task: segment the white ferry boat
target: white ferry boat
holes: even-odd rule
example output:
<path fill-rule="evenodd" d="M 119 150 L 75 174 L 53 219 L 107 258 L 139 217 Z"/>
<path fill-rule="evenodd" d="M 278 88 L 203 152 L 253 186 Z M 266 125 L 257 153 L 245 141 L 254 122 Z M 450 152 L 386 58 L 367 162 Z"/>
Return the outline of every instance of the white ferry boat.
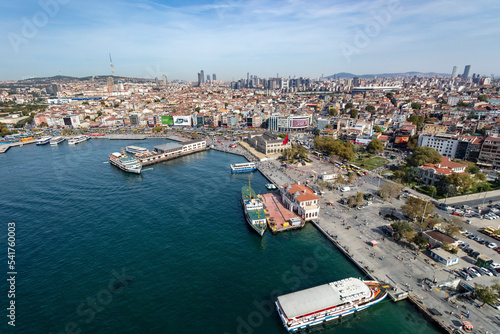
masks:
<path fill-rule="evenodd" d="M 242 192 L 241 196 L 242 205 L 244 210 L 245 218 L 248 224 L 261 236 L 263 235 L 265 231 L 267 226 L 266 222 L 266 218 L 264 210 L 264 206 L 261 200 L 257 197 L 255 193 L 251 188 L 250 181 L 248 186 L 243 186 L 241 192 Z"/>
<path fill-rule="evenodd" d="M 143 153 L 149 151 L 145 148 L 136 146 L 126 146 L 125 151 L 129 153 L 134 154 L 134 155 Z"/>
<path fill-rule="evenodd" d="M 77 136 L 68 140 L 68 144 L 71 145 L 75 145 L 79 143 L 83 142 L 89 139 L 90 138 L 85 135 L 81 135 Z"/>
<path fill-rule="evenodd" d="M 318 324 L 336 319 L 340 317 L 360 311 L 381 301 L 387 296 L 387 291 L 378 281 L 365 281 L 355 278 L 347 278 L 342 280 L 299 291 L 281 296 L 277 298 L 276 305 L 279 315 L 285 327 L 288 331 L 294 331 Z"/>
<path fill-rule="evenodd" d="M 109 155 L 109 162 L 122 170 L 126 172 L 140 174 L 142 167 L 141 163 L 136 158 L 127 156 L 124 152 L 120 153 L 121 152 L 115 152 Z"/>
<path fill-rule="evenodd" d="M 47 137 L 43 137 L 37 140 L 36 145 L 44 145 L 49 144 L 49 143 L 51 139 L 51 137 L 49 136 Z"/>
<path fill-rule="evenodd" d="M 231 172 L 234 173 L 248 172 L 255 171 L 257 168 L 256 164 L 252 162 L 247 162 L 249 163 L 232 164 L 230 165 L 231 169 Z"/>
<path fill-rule="evenodd" d="M 270 184 L 266 184 L 265 187 L 269 190 L 275 190 L 277 189 L 276 185 L 275 185 L 271 183 Z"/>
<path fill-rule="evenodd" d="M 57 137 L 53 137 L 50 141 L 50 145 L 54 146 L 58 146 L 57 145 L 65 140 L 65 138 L 61 136 L 55 136 Z"/>

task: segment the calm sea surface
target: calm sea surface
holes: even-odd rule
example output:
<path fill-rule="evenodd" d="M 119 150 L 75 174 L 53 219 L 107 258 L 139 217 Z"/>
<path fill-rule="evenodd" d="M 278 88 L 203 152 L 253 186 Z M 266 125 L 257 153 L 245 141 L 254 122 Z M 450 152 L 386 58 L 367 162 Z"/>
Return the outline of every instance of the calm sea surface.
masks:
<path fill-rule="evenodd" d="M 262 239 L 246 225 L 239 202 L 240 188 L 250 180 L 257 192 L 265 192 L 266 179 L 259 173 L 232 176 L 228 164 L 246 161 L 241 157 L 214 151 L 199 153 L 146 168 L 141 175 L 128 174 L 107 163 L 109 154 L 129 144 L 150 148 L 167 140 L 115 141 L 94 139 L 71 147 L 65 142 L 56 147 L 30 145 L 11 149 L 0 157 L 0 200 L 1 244 L 0 261 L 4 276 L 7 271 L 7 222 L 16 222 L 16 333 L 92 333 L 286 333 L 274 308 L 274 296 L 352 276 L 360 277 L 361 273 L 312 226 L 308 225 L 302 230 L 273 235 L 268 230 Z M 356 315 L 312 329 L 313 333 L 439 333 L 408 303 L 387 300 Z M 2 309 L 0 332 L 15 332 L 7 325 L 6 310 L 8 304 L 6 279 L 0 282 Z"/>

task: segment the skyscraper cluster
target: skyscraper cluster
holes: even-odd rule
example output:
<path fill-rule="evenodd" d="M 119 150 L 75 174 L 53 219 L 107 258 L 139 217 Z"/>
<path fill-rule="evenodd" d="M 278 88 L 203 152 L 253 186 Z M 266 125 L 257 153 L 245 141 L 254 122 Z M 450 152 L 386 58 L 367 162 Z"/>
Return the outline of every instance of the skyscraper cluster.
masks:
<path fill-rule="evenodd" d="M 464 69 L 464 71 L 462 75 L 461 76 L 462 79 L 466 79 L 469 77 L 471 65 L 466 65 Z M 452 78 L 456 78 L 458 75 L 458 66 L 453 66 L 453 68 L 451 76 Z"/>
<path fill-rule="evenodd" d="M 212 74 L 212 80 L 210 78 L 210 74 L 207 74 L 206 77 L 206 82 L 205 79 L 204 70 L 200 70 L 202 71 L 198 72 L 198 81 L 197 83 L 198 87 L 205 83 L 207 83 L 211 81 L 214 81 L 216 80 L 216 74 Z"/>

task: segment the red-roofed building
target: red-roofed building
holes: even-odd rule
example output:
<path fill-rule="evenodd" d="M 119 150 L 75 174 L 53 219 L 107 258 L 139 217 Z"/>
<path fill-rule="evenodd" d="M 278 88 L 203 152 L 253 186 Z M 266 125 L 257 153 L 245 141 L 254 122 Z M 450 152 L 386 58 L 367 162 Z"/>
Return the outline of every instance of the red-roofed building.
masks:
<path fill-rule="evenodd" d="M 317 219 L 319 215 L 319 198 L 309 187 L 299 184 L 291 184 L 287 185 L 283 185 L 280 191 L 282 197 L 282 201 L 285 207 L 291 211 L 296 212 L 300 216 L 306 221 L 308 220 Z"/>
<path fill-rule="evenodd" d="M 420 176 L 423 183 L 427 185 L 433 185 L 438 182 L 441 182 L 443 177 L 447 177 L 453 173 L 464 173 L 467 166 L 459 163 L 456 163 L 445 157 L 442 157 L 440 163 L 436 164 L 426 164 L 423 166 L 419 167 Z"/>

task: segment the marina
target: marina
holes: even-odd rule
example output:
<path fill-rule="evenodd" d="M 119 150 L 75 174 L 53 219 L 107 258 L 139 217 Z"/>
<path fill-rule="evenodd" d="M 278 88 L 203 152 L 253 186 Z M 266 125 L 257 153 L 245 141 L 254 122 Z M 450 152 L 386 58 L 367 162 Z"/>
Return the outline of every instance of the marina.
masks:
<path fill-rule="evenodd" d="M 136 155 L 137 160 L 138 159 L 142 166 L 146 166 L 151 165 L 157 163 L 164 162 L 176 158 L 188 155 L 194 153 L 204 151 L 208 149 L 205 140 L 194 140 L 192 141 L 187 141 L 180 143 L 169 143 L 155 146 L 153 151 L 149 151 Z"/>
<path fill-rule="evenodd" d="M 23 226 L 25 242 L 40 245 L 24 250 L 34 264 L 20 271 L 20 275 L 33 284 L 24 285 L 25 298 L 19 299 L 19 307 L 26 311 L 17 328 L 24 333 L 59 332 L 70 321 L 79 321 L 82 331 L 97 333 L 104 327 L 109 332 L 136 333 L 146 325 L 154 333 L 161 333 L 167 326 L 170 332 L 185 333 L 187 321 L 191 332 L 216 333 L 237 333 L 245 328 L 256 333 L 287 333 L 274 306 L 277 297 L 270 295 L 277 289 L 279 296 L 349 277 L 363 276 L 312 224 L 306 224 L 302 230 L 273 235 L 266 233 L 262 238 L 247 226 L 241 206 L 241 188 L 250 176 L 252 189 L 257 193 L 265 192 L 267 180 L 259 173 L 243 175 L 228 173 L 227 164 L 243 162 L 243 158 L 225 154 L 213 150 L 158 164 L 148 177 L 139 177 L 102 163 L 105 157 L 125 146 L 125 142 L 89 141 L 87 150 L 76 150 L 61 144 L 58 149 L 41 149 L 28 146 L 5 155 L 12 165 L 22 164 L 34 171 L 39 181 L 26 185 L 19 174 L 2 164 L 5 186 L 13 190 L 2 196 L 1 219 L 27 222 Z M 316 327 L 320 332 L 341 334 L 384 333 L 434 334 L 439 333 L 411 305 L 403 301 L 397 304 L 382 302 L 360 313 L 355 317 L 351 316 Z M 85 318 L 75 317 L 75 310 L 86 298 L 99 292 L 113 276 L 112 272 L 134 278 L 124 285 L 122 294 L 115 294 L 107 309 L 123 317 L 96 316 L 91 324 L 84 323 Z M 19 201 L 37 202 L 39 197 L 51 198 L 45 205 L 27 205 L 25 210 L 17 210 Z M 221 298 L 225 301 L 218 306 L 221 316 L 214 317 L 205 311 L 213 307 L 214 298 Z M 165 144 L 164 139 L 150 139 L 146 148 Z M 53 268 L 46 270 L 55 262 L 60 281 L 53 282 Z M 55 217 L 53 213 L 64 203 L 73 203 Z M 140 309 L 131 307 L 130 300 L 144 300 Z M 252 320 L 255 313 L 263 319 L 257 327 Z M 270 312 L 263 313 L 257 305 L 266 305 Z M 201 315 L 193 322 L 192 312 Z M 186 297 L 197 302 L 185 304 Z M 43 247 L 45 251 L 41 255 L 38 247 Z M 89 270 L 81 270 L 83 262 Z M 300 269 L 301 277 L 293 273 Z M 54 294 L 64 299 L 53 299 Z M 79 286 L 75 291 L 75 279 Z"/>

